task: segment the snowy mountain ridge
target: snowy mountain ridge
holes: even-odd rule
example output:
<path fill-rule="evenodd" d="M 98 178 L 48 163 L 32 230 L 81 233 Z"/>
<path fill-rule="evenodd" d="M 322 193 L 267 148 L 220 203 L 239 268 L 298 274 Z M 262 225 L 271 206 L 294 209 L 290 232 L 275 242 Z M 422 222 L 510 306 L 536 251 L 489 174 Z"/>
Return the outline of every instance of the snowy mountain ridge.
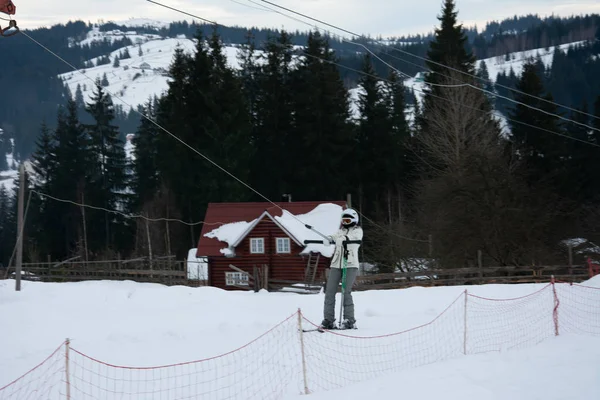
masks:
<path fill-rule="evenodd" d="M 112 101 L 122 104 L 125 111 L 143 104 L 154 95 L 159 96 L 167 90 L 169 79 L 167 72 L 176 48 L 181 47 L 185 52 L 193 53 L 196 40 L 187 38 L 183 35 L 173 38 L 165 37 L 155 34 L 139 34 L 133 28 L 137 26 L 156 26 L 160 21 L 132 19 L 130 23 L 132 30 L 125 32 L 119 30 L 101 31 L 99 27 L 94 27 L 80 45 L 97 40 L 115 40 L 124 37 L 130 38 L 134 44 L 112 52 L 106 55 L 111 59 L 109 64 L 98 65 L 99 57 L 87 61 L 95 67 L 64 73 L 59 76 L 69 88 L 71 93 L 75 93 L 79 84 L 86 102 L 91 97 L 94 86 L 93 82 L 106 76 L 108 83 L 106 90 L 118 96 Z M 511 68 L 518 76 L 521 72 L 523 64 L 530 58 L 540 57 L 546 67 L 552 64 L 555 47 L 550 47 L 510 53 L 507 61 L 505 55 L 478 60 L 478 63 L 485 62 L 489 73 L 490 79 L 495 82 L 498 73 L 503 72 L 508 73 Z M 241 45 L 224 45 L 224 51 L 228 64 L 235 69 L 240 69 L 241 65 L 237 58 Z M 409 88 L 413 88 L 418 100 L 424 87 L 422 73 L 403 82 Z M 584 42 L 574 42 L 556 46 L 565 53 L 570 47 Z M 349 91 L 353 103 L 357 101 L 360 88 L 354 88 Z M 126 50 L 130 58 L 120 58 L 117 65 L 114 60 L 122 55 Z M 352 112 L 356 117 L 356 108 L 354 103 Z M 255 53 L 262 54 L 261 50 Z"/>
<path fill-rule="evenodd" d="M 123 47 L 104 56 L 86 60 L 92 67 L 64 73 L 59 75 L 74 96 L 79 86 L 85 102 L 92 96 L 95 81 L 105 77 L 109 84 L 104 88 L 112 95 L 114 103 L 122 105 L 125 112 L 145 103 L 154 96 L 161 96 L 168 88 L 169 77 L 167 73 L 176 48 L 180 47 L 190 54 L 194 52 L 196 40 L 186 38 L 183 34 L 176 37 L 163 37 L 157 34 L 139 33 L 135 28 L 142 27 L 162 28 L 168 27 L 169 23 L 145 18 L 133 18 L 116 23 L 132 29 L 126 31 L 118 30 L 101 31 L 99 25 L 94 26 L 81 41 L 71 40 L 70 46 L 84 45 L 96 41 L 108 40 L 113 42 L 124 37 L 130 38 L 134 45 Z M 503 72 L 508 73 L 511 67 L 517 76 L 521 73 L 523 64 L 530 58 L 539 57 L 548 68 L 552 63 L 555 47 L 550 47 L 510 53 L 507 61 L 505 55 L 478 60 L 478 67 L 480 62 L 485 62 L 490 76 L 490 80 L 495 82 L 498 73 Z M 12 154 L 7 154 L 9 170 L 0 172 L 0 182 L 10 193 L 13 186 L 13 180 L 17 173 Z M 424 88 L 423 73 L 404 81 L 405 86 L 413 90 L 418 101 L 421 101 Z M 237 57 L 241 46 L 228 44 L 223 49 L 229 66 L 240 70 L 241 66 Z M 354 117 L 359 117 L 357 103 L 361 87 L 349 89 L 351 112 Z M 585 42 L 573 42 L 557 46 L 561 51 L 565 52 L 571 47 Z M 131 157 L 132 146 L 129 139 L 126 144 L 127 155 Z M 107 56 L 111 59 L 109 63 L 98 65 L 98 61 Z M 412 120 L 411 110 L 407 110 L 407 119 Z M 262 51 L 257 50 L 255 54 L 260 55 Z"/>

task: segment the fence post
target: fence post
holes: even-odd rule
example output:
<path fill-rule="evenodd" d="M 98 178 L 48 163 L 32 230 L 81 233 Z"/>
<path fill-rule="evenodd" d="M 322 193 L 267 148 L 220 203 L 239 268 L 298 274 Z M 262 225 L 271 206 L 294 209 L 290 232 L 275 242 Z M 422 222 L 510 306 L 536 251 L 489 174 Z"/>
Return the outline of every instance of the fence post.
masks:
<path fill-rule="evenodd" d="M 467 355 L 467 304 L 468 294 L 467 289 L 465 289 L 464 294 L 465 298 L 464 303 L 464 328 L 463 347 L 463 351 L 464 355 Z"/>
<path fill-rule="evenodd" d="M 66 379 L 65 384 L 66 382 L 66 400 L 70 400 L 70 380 L 69 367 L 70 345 L 70 339 L 67 338 L 65 344 L 65 369 Z"/>
<path fill-rule="evenodd" d="M 569 274 L 572 275 L 573 273 L 573 247 L 571 243 L 569 243 L 568 248 L 568 254 L 569 270 Z"/>
<path fill-rule="evenodd" d="M 478 249 L 477 254 L 478 263 L 478 267 L 479 279 L 480 277 L 479 283 L 482 284 L 483 282 L 483 264 L 482 251 Z"/>
<path fill-rule="evenodd" d="M 307 381 L 307 375 L 305 355 L 304 346 L 303 334 L 302 321 L 302 315 L 301 310 L 302 309 L 298 308 L 298 323 L 300 339 L 301 350 L 302 362 L 303 382 L 304 386 L 304 392 L 305 394 L 309 394 L 308 386 Z"/>
<path fill-rule="evenodd" d="M 560 302 L 556 291 L 554 275 L 551 275 L 551 283 L 553 291 L 554 304 L 553 313 L 553 317 L 555 332 L 555 336 L 559 336 L 559 329 L 558 310 Z"/>

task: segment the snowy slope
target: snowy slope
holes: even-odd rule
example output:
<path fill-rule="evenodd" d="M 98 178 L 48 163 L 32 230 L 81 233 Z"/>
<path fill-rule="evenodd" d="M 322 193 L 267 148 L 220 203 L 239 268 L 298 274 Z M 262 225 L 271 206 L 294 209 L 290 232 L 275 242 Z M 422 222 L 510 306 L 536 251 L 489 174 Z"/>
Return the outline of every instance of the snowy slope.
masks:
<path fill-rule="evenodd" d="M 498 74 L 502 72 L 508 74 L 511 68 L 518 77 L 521 74 L 523 65 L 529 60 L 535 60 L 539 57 L 546 67 L 551 67 L 553 60 L 553 56 L 556 49 L 566 53 L 570 47 L 585 43 L 585 41 L 579 41 L 556 46 L 552 46 L 547 49 L 542 48 L 519 52 L 510 53 L 510 60 L 506 61 L 504 55 L 488 58 L 478 61 L 478 63 L 482 61 L 485 62 L 491 80 L 495 82 Z"/>
<path fill-rule="evenodd" d="M 102 41 L 107 40 L 112 43 L 116 40 L 124 38 L 128 38 L 135 44 L 142 43 L 148 40 L 157 40 L 161 38 L 160 35 L 152 34 L 138 34 L 135 30 L 127 31 L 114 30 L 108 31 L 100 31 L 100 27 L 95 26 L 87 34 L 85 39 L 77 43 L 73 42 L 70 45 L 88 45 L 95 41 Z"/>
<path fill-rule="evenodd" d="M 173 38 L 163 38 L 159 35 L 139 34 L 135 31 L 134 26 L 145 25 L 156 26 L 157 21 L 136 20 L 129 22 L 133 29 L 127 32 L 117 31 L 102 32 L 96 27 L 89 32 L 86 38 L 81 44 L 93 41 L 108 40 L 113 41 L 122 37 L 129 37 L 135 44 L 114 51 L 108 54 L 112 63 L 62 74 L 58 76 L 64 80 L 70 91 L 74 95 L 79 84 L 82 89 L 85 102 L 93 95 L 94 82 L 106 75 L 109 85 L 105 90 L 116 95 L 113 99 L 115 104 L 121 104 L 126 112 L 131 108 L 145 103 L 155 95 L 160 97 L 168 88 L 168 78 L 167 73 L 177 47 L 182 48 L 187 54 L 193 54 L 195 50 L 196 40 L 183 37 Z M 223 50 L 229 66 L 235 69 L 240 69 L 240 63 L 237 58 L 240 50 L 238 46 L 224 46 Z M 114 58 L 124 51 L 127 49 L 131 57 L 120 61 L 119 67 L 113 67 Z M 96 66 L 99 57 L 89 60 Z M 255 51 L 256 57 L 264 53 L 261 51 Z"/>
<path fill-rule="evenodd" d="M 377 398 L 397 398 L 398 389 L 408 398 L 432 399 L 560 399 L 585 400 L 600 397 L 600 311 L 598 307 L 600 280 L 598 276 L 583 284 L 589 285 L 574 297 L 568 284 L 557 287 L 562 300 L 560 317 L 562 334 L 555 338 L 552 326 L 552 290 L 544 284 L 458 286 L 358 292 L 354 294 L 359 329 L 350 333 L 354 336 L 365 337 L 399 332 L 433 321 L 438 324 L 387 338 L 345 339 L 332 334 L 309 333 L 304 335 L 306 350 L 316 349 L 324 358 L 308 354 L 308 377 L 316 399 L 360 399 L 377 394 Z M 257 292 L 230 292 L 210 287 L 167 287 L 163 285 L 105 281 L 74 283 L 43 283 L 24 281 L 21 292 L 14 292 L 14 280 L 0 281 L 0 320 L 4 322 L 2 332 L 3 346 L 0 355 L 0 388 L 44 360 L 68 337 L 74 349 L 101 361 L 117 365 L 145 367 L 216 357 L 204 363 L 205 368 L 180 366 L 160 371 L 113 370 L 73 356 L 72 385 L 112 385 L 113 379 L 133 381 L 140 385 L 159 385 L 179 375 L 178 386 L 193 385 L 187 375 L 202 376 L 214 382 L 225 379 L 210 398 L 250 398 L 252 393 L 235 391 L 238 384 L 253 383 L 244 380 L 250 372 L 244 368 L 277 371 L 276 361 L 261 357 L 299 346 L 294 328 L 296 320 L 277 326 L 300 308 L 308 320 L 318 323 L 322 316 L 323 295 Z M 461 346 L 455 356 L 444 358 L 454 332 L 461 343 L 463 336 L 463 302 L 460 297 L 466 288 L 473 297 L 469 301 L 469 308 L 484 305 L 469 314 L 469 337 L 474 347 L 487 344 L 476 340 L 478 329 L 486 334 L 486 338 L 509 346 L 532 333 L 546 338 L 537 343 L 532 342 L 520 349 L 463 356 Z M 404 347 L 404 357 L 417 362 L 394 372 L 387 363 L 377 363 L 377 358 L 396 353 Z M 327 392 L 316 384 L 327 385 L 328 380 L 315 372 L 348 378 L 341 387 Z M 271 386 L 279 378 L 262 375 L 258 381 Z M 568 327 L 585 327 L 590 333 L 576 336 Z M 182 398 L 185 392 L 169 391 L 162 398 Z M 367 379 L 360 371 L 367 366 L 375 369 L 375 374 Z M 436 317 L 447 315 L 450 304 L 455 306 L 456 318 Z M 258 387 L 255 398 L 273 398 Z M 285 398 L 299 398 L 297 389 L 293 386 Z M 75 380 L 89 373 L 100 378 Z M 345 355 L 351 364 L 335 363 Z M 295 353 L 280 353 L 281 357 L 296 357 Z M 244 346 L 266 332 L 265 338 Z M 223 355 L 236 349 L 239 356 Z M 527 296 L 521 299 L 497 301 L 521 296 Z M 135 382 L 138 373 L 144 380 Z M 426 365 L 429 359 L 440 361 Z"/>
<path fill-rule="evenodd" d="M 110 85 L 105 89 L 116 96 L 112 99 L 115 104 L 122 104 L 125 111 L 129 111 L 131 105 L 135 107 L 146 102 L 155 95 L 159 96 L 168 88 L 166 72 L 172 60 L 175 49 L 179 47 L 190 53 L 194 48 L 193 40 L 186 39 L 169 39 L 159 40 L 143 35 L 134 35 L 139 41 L 137 45 L 127 46 L 131 58 L 120 60 L 120 67 L 113 67 L 114 57 L 126 49 L 124 48 L 115 51 L 110 54 L 111 63 L 59 75 L 65 82 L 74 96 L 79 84 L 84 96 L 84 101 L 88 102 L 93 93 L 94 83 L 97 79 L 101 80 L 105 73 Z M 101 37 L 92 36 L 97 35 L 114 39 L 113 35 L 102 32 L 95 32 L 85 40 L 97 40 Z M 98 59 L 91 60 L 95 64 Z M 140 47 L 143 54 L 139 55 Z"/>
<path fill-rule="evenodd" d="M 131 27 L 128 32 L 116 31 L 101 32 L 98 27 L 94 27 L 81 44 L 96 40 L 113 40 L 123 37 L 129 37 L 135 44 L 128 47 L 130 59 L 120 60 L 120 67 L 113 67 L 112 62 L 115 56 L 122 52 L 125 48 L 112 52 L 109 56 L 112 63 L 60 75 L 69 87 L 71 93 L 75 93 L 78 83 L 82 86 L 85 100 L 91 96 L 95 79 L 101 79 L 105 73 L 110 84 L 106 89 L 124 100 L 112 99 L 118 104 L 122 104 L 126 112 L 131 107 L 142 104 L 155 95 L 159 96 L 168 89 L 168 79 L 166 73 L 172 60 L 175 49 L 179 47 L 190 53 L 194 52 L 195 40 L 183 37 L 173 38 L 163 38 L 158 35 L 138 34 L 135 29 L 139 26 L 166 27 L 166 22 L 142 19 L 132 19 L 118 23 Z M 495 81 L 499 72 L 507 72 L 512 68 L 516 74 L 520 74 L 523 64 L 531 57 L 540 56 L 546 66 L 550 66 L 552 62 L 554 46 L 547 49 L 542 48 L 510 54 L 510 61 L 505 61 L 505 55 L 479 60 L 486 63 L 491 81 Z M 424 86 L 422 72 L 404 81 L 406 87 L 414 90 L 417 99 L 421 102 Z M 237 57 L 239 50 L 238 46 L 226 46 L 224 50 L 229 65 L 237 70 L 241 67 Z M 354 118 L 359 117 L 356 103 L 361 87 L 350 89 L 351 113 Z M 557 46 L 566 53 L 569 47 L 584 42 L 574 42 Z M 407 110 L 408 118 L 412 118 L 410 110 Z M 141 46 L 142 55 L 137 54 Z M 91 62 L 96 63 L 97 59 L 92 59 Z M 263 53 L 257 50 L 257 55 Z"/>

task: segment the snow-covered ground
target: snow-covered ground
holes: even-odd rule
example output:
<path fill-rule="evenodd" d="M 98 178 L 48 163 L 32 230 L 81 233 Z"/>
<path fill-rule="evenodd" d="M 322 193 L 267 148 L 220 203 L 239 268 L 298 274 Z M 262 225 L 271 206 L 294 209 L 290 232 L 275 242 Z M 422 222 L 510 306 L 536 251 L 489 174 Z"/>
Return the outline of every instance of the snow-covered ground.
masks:
<path fill-rule="evenodd" d="M 530 400 L 537 399 L 584 400 L 600 398 L 600 338 L 589 337 L 559 336 L 532 348 L 501 354 L 481 354 L 425 366 L 386 376 L 337 390 L 313 394 L 309 398 L 316 400 L 345 399 L 363 400 L 367 398 L 380 399 L 401 398 L 431 400 L 463 400 L 467 399 L 488 400 Z M 307 398 L 298 395 L 296 399 Z"/>
<path fill-rule="evenodd" d="M 73 398 L 121 398 L 108 392 L 126 390 L 147 393 L 139 398 L 181 398 L 205 393 L 207 398 L 299 398 L 303 388 L 297 309 L 302 310 L 304 329 L 322 320 L 323 294 L 231 292 L 211 287 L 175 287 L 129 282 L 44 283 L 24 281 L 22 291 L 14 292 L 14 280 L 0 281 L 0 311 L 2 347 L 0 354 L 0 387 L 6 385 L 48 357 L 67 338 L 71 339 L 70 375 Z M 303 334 L 308 389 L 316 399 L 378 398 L 463 399 L 600 399 L 600 288 L 600 275 L 584 283 L 591 288 L 558 285 L 560 336 L 554 336 L 552 288 L 544 284 L 462 286 L 354 292 L 358 330 L 348 332 L 352 337 L 314 332 Z M 51 383 L 64 387 L 64 348 L 37 370 Z M 122 369 L 110 365 L 148 367 L 209 358 L 201 362 L 156 369 Z M 26 377 L 0 392 L 0 400 L 20 383 L 33 387 L 38 381 Z M 386 337 L 374 337 L 403 331 L 426 324 L 418 329 Z M 465 313 L 464 289 L 469 292 L 467 319 Z M 203 385 L 210 386 L 210 393 L 202 391 Z M 523 297 L 515 300 L 493 300 Z"/>
<path fill-rule="evenodd" d="M 555 46 L 550 46 L 548 49 L 542 48 L 519 52 L 509 53 L 510 60 L 506 61 L 504 55 L 488 58 L 478 61 L 478 65 L 482 61 L 486 63 L 486 65 L 490 79 L 495 82 L 498 74 L 502 72 L 508 74 L 511 68 L 518 77 L 521 74 L 523 66 L 526 62 L 532 59 L 535 60 L 539 57 L 546 67 L 551 67 L 553 60 L 554 53 L 557 47 L 562 52 L 566 53 L 570 47 L 586 43 L 583 41 L 579 41 Z"/>

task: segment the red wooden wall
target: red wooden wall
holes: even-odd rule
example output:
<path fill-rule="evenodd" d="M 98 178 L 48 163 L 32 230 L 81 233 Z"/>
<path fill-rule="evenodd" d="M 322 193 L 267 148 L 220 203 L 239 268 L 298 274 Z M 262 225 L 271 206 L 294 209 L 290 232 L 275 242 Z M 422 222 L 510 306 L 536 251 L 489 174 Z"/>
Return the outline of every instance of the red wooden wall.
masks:
<path fill-rule="evenodd" d="M 235 250 L 235 257 L 209 257 L 209 269 L 210 285 L 225 289 L 237 290 L 237 288 L 226 285 L 226 272 L 236 272 L 228 266 L 231 264 L 253 275 L 254 266 L 260 267 L 265 264 L 269 265 L 269 279 L 277 279 L 303 282 L 309 255 L 299 255 L 304 248 L 296 244 L 290 237 L 290 253 L 276 253 L 276 238 L 284 238 L 289 237 L 270 218 L 264 217 L 238 246 Z M 264 254 L 251 254 L 250 249 L 250 238 L 264 238 Z M 330 259 L 321 255 L 316 277 L 323 276 L 325 268 L 329 266 Z"/>

